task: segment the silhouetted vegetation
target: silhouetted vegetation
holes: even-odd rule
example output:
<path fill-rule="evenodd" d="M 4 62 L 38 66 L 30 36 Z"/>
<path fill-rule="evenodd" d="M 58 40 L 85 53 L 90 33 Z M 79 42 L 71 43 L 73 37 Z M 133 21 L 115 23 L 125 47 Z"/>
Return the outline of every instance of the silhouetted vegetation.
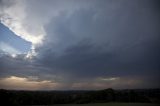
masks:
<path fill-rule="evenodd" d="M 141 103 L 160 103 L 160 89 L 141 89 L 127 90 L 116 90 L 110 89 L 90 91 L 21 91 L 9 90 L 5 90 L 1 89 L 0 91 L 0 95 L 1 105 L 3 104 L 8 105 L 42 105 L 61 104 L 66 104 L 73 103 L 77 104 L 90 103 L 97 103 L 116 102 L 125 102 L 130 103 L 128 102 Z"/>

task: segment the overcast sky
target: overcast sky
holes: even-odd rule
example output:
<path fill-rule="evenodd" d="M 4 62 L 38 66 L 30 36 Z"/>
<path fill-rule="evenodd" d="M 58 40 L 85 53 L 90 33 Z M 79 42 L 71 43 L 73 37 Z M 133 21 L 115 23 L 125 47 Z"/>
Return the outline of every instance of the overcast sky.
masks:
<path fill-rule="evenodd" d="M 0 0 L 0 88 L 7 89 L 39 90 L 59 90 L 82 89 L 99 89 L 112 88 L 116 89 L 133 88 L 159 88 L 160 64 L 160 4 L 159 0 Z"/>

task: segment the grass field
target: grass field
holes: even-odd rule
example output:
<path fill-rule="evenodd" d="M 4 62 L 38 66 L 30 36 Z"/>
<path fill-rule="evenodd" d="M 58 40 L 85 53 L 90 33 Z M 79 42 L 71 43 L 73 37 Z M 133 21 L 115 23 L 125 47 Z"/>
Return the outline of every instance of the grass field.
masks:
<path fill-rule="evenodd" d="M 160 104 L 156 104 L 144 103 L 96 103 L 92 104 L 63 104 L 51 105 L 54 106 L 160 106 Z M 43 106 L 47 106 L 45 105 L 40 105 Z"/>

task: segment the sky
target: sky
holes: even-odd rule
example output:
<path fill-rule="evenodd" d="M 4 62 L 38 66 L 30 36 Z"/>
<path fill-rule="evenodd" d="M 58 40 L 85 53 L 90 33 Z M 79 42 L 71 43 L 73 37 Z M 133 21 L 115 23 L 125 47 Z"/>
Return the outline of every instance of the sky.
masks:
<path fill-rule="evenodd" d="M 160 4 L 159 0 L 0 0 L 0 89 L 32 90 L 78 90 L 101 89 L 111 88 L 116 89 L 159 88 L 160 64 Z"/>
<path fill-rule="evenodd" d="M 2 24 L 0 24 L 0 32 L 1 30 L 0 37 L 0 49 L 4 51 L 5 52 L 9 53 L 10 54 L 18 54 L 27 53 L 30 49 L 31 43 L 27 41 L 26 41 L 23 39 L 17 36 L 11 31 L 7 28 L 9 27 L 7 27 Z"/>

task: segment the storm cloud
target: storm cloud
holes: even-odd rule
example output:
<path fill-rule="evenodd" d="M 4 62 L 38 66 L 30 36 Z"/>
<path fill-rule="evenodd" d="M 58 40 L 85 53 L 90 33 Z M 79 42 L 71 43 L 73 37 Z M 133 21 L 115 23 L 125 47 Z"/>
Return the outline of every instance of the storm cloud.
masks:
<path fill-rule="evenodd" d="M 32 82 L 38 81 L 38 83 L 45 81 L 45 80 L 50 81 L 49 85 L 55 83 L 59 86 L 50 86 L 48 89 L 99 89 L 110 87 L 117 88 L 154 88 L 159 87 L 160 63 L 160 36 L 159 38 L 160 30 L 160 21 L 159 4 L 158 0 L 136 0 L 132 1 L 126 0 L 100 0 L 60 0 L 62 1 L 54 0 L 25 0 L 21 2 L 17 0 L 12 4 L 9 0 L 5 2 L 2 0 L 0 10 L 1 23 L 7 26 L 9 29 L 22 38 L 32 43 L 32 47 L 28 54 L 18 54 L 14 57 L 0 51 L 0 77 L 1 75 L 0 85 L 4 88 L 3 82 L 10 78 L 25 79 L 25 84 L 30 78 L 30 76 L 39 78 Z M 19 8 L 24 11 L 14 12 Z M 36 89 L 47 89 L 41 86 Z M 12 86 L 4 85 L 8 88 Z M 21 15 L 17 18 L 17 14 Z M 6 13 L 8 18 L 6 18 Z"/>

